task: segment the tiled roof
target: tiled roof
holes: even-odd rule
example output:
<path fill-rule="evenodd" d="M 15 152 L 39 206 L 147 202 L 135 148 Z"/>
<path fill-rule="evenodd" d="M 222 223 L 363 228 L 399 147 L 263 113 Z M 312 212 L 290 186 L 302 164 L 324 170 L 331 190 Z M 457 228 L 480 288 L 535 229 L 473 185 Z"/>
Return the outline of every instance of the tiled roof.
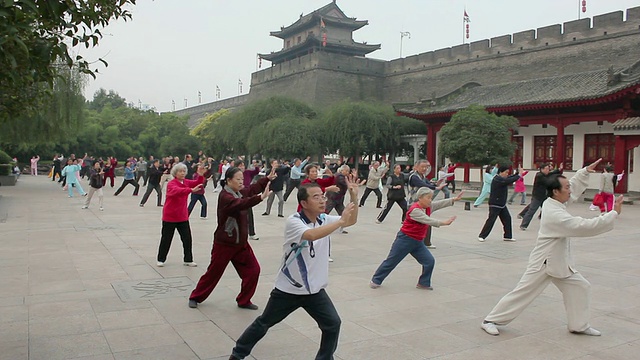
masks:
<path fill-rule="evenodd" d="M 363 56 L 376 50 L 380 49 L 381 45 L 379 44 L 371 44 L 359 43 L 354 41 L 346 42 L 342 42 L 328 38 L 326 47 L 327 51 L 331 51 L 331 49 L 341 49 L 342 51 L 346 51 L 358 56 Z M 308 35 L 304 42 L 279 51 L 268 54 L 259 54 L 260 58 L 275 62 L 279 61 L 290 56 L 290 54 L 294 54 L 311 46 L 321 46 L 322 42 L 320 38 L 314 35 Z"/>
<path fill-rule="evenodd" d="M 334 24 L 348 26 L 355 30 L 360 28 L 368 24 L 368 20 L 358 20 L 346 16 L 334 1 L 306 15 L 302 16 L 295 22 L 289 26 L 283 27 L 278 31 L 272 31 L 270 35 L 282 38 L 293 33 L 297 32 L 300 27 L 308 27 L 309 23 L 314 23 L 310 26 L 319 25 L 320 21 L 321 17 L 327 24 Z M 338 13 L 340 17 L 331 15 L 329 15 Z"/>
<path fill-rule="evenodd" d="M 629 130 L 640 130 L 640 117 L 630 117 L 632 118 L 628 118 L 617 120 L 613 125 L 613 127 L 614 131 Z"/>
<path fill-rule="evenodd" d="M 485 86 L 475 83 L 466 84 L 455 91 L 439 98 L 423 100 L 419 103 L 394 104 L 394 108 L 398 113 L 406 115 L 426 115 L 455 112 L 476 103 L 487 108 L 524 107 L 528 105 L 538 107 L 546 105 L 552 107 L 562 103 L 597 99 L 609 96 L 627 88 L 640 84 L 640 60 L 628 68 L 617 71 L 611 69 L 586 72 L 553 77 L 528 80 L 502 84 Z"/>

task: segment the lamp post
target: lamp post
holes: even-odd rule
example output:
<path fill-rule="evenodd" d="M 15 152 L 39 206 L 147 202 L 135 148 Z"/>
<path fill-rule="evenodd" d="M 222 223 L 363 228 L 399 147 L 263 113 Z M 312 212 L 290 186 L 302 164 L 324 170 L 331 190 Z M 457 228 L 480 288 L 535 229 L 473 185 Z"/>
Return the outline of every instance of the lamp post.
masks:
<path fill-rule="evenodd" d="M 411 36 L 410 32 L 402 32 L 401 30 L 400 35 L 401 39 L 400 44 L 400 58 L 402 58 L 402 45 L 403 39 L 404 37 L 408 37 L 409 40 L 411 37 Z"/>
<path fill-rule="evenodd" d="M 172 111 L 175 111 L 175 100 L 173 100 L 171 101 L 172 105 Z"/>
<path fill-rule="evenodd" d="M 216 84 L 216 99 L 219 100 L 221 96 L 221 92 L 219 87 Z"/>

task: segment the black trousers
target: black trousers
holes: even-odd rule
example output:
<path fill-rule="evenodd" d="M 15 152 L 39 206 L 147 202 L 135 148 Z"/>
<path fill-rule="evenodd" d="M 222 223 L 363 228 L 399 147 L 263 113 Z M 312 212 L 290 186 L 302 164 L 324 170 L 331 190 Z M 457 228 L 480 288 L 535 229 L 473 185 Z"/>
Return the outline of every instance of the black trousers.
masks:
<path fill-rule="evenodd" d="M 451 179 L 453 180 L 449 180 L 448 183 L 449 184 L 452 186 L 452 193 L 455 193 L 456 189 L 455 179 Z"/>
<path fill-rule="evenodd" d="M 375 193 L 377 197 L 377 203 L 376 207 L 381 207 L 382 198 L 382 194 L 380 190 L 378 188 L 372 189 L 367 187 L 365 190 L 360 202 L 360 206 L 364 206 L 364 204 L 367 198 L 371 192 Z"/>
<path fill-rule="evenodd" d="M 490 233 L 498 217 L 499 217 L 503 225 L 504 234 L 504 238 L 508 239 L 512 239 L 512 228 L 511 217 L 509 212 L 506 206 L 502 208 L 489 206 L 489 214 L 487 219 L 479 235 L 480 238 L 486 239 Z"/>
<path fill-rule="evenodd" d="M 401 198 L 403 199 L 388 199 L 385 207 L 379 215 L 377 219 L 377 220 L 381 222 L 385 219 L 393 205 L 394 204 L 396 203 L 401 207 L 402 211 L 402 222 L 405 219 L 407 210 L 408 210 L 406 198 Z"/>
<path fill-rule="evenodd" d="M 60 168 L 54 167 L 52 178 L 52 181 L 55 181 L 56 173 L 59 177 L 58 183 L 62 181 L 62 177 L 61 170 Z"/>
<path fill-rule="evenodd" d="M 252 210 L 253 208 L 252 207 L 248 209 L 248 230 L 249 236 L 253 236 L 256 235 L 255 230 L 254 215 Z"/>
<path fill-rule="evenodd" d="M 269 329 L 283 320 L 290 314 L 301 307 L 315 320 L 322 333 L 320 347 L 316 355 L 315 360 L 331 360 L 336 349 L 337 349 L 341 320 L 330 298 L 324 289 L 315 294 L 305 295 L 295 295 L 286 293 L 277 289 L 273 289 L 264 311 L 243 333 L 238 339 L 232 353 L 236 358 L 243 359 L 249 355 L 256 343 L 264 337 Z"/>
<path fill-rule="evenodd" d="M 128 184 L 132 184 L 135 188 L 133 194 L 134 196 L 138 195 L 139 187 L 140 187 L 136 180 L 135 179 L 131 179 L 129 180 L 125 179 L 121 185 L 114 194 L 115 196 L 119 195 L 122 191 Z"/>
<path fill-rule="evenodd" d="M 284 201 L 288 201 L 287 200 L 294 188 L 298 189 L 300 185 L 301 181 L 301 179 L 290 179 L 285 193 L 284 196 Z"/>
<path fill-rule="evenodd" d="M 184 257 L 183 258 L 184 262 L 193 262 L 192 249 L 192 238 L 189 221 L 181 222 L 170 222 L 162 221 L 161 239 L 158 252 L 157 261 L 161 262 L 165 262 L 169 251 L 174 233 L 176 229 L 180 235 L 183 246 Z"/>
<path fill-rule="evenodd" d="M 155 190 L 157 194 L 157 206 L 161 206 L 162 195 L 161 186 L 160 184 L 149 184 L 149 185 L 146 189 L 145 193 L 140 203 L 142 205 L 144 205 L 148 199 L 152 191 Z"/>
<path fill-rule="evenodd" d="M 325 213 L 328 214 L 333 210 L 335 209 L 337 213 L 341 216 L 345 208 L 344 201 L 344 197 L 342 197 L 338 200 L 335 200 L 331 199 L 327 200 L 325 208 Z"/>
<path fill-rule="evenodd" d="M 140 178 L 143 178 L 144 183 L 143 184 L 144 187 L 145 185 L 146 187 L 148 178 L 147 176 L 147 172 L 145 171 L 137 171 L 136 174 L 136 181 L 139 183 Z"/>

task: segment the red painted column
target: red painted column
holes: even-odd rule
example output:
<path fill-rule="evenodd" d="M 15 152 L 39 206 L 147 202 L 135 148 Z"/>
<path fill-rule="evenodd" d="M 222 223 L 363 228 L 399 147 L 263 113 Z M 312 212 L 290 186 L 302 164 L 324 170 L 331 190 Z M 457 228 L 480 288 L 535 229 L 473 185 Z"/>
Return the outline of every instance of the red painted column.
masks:
<path fill-rule="evenodd" d="M 626 145 L 626 139 L 622 136 L 616 136 L 615 140 L 614 161 L 614 171 L 617 175 L 623 170 L 625 171 L 625 175 L 621 181 L 617 185 L 615 189 L 616 193 L 626 193 L 628 188 L 627 186 L 628 182 L 627 180 L 628 178 L 628 151 Z"/>
<path fill-rule="evenodd" d="M 559 166 L 560 163 L 564 163 L 565 159 L 565 137 L 564 130 L 565 126 L 562 120 L 558 120 L 555 124 L 557 130 L 556 143 L 555 164 L 553 165 Z"/>
<path fill-rule="evenodd" d="M 435 174 L 437 164 L 436 163 L 436 126 L 431 123 L 427 123 L 427 131 L 426 158 L 431 163 L 432 169 L 430 173 L 426 174 L 427 178 L 431 178 L 433 174 Z"/>
<path fill-rule="evenodd" d="M 470 179 L 470 164 L 468 163 L 464 163 L 464 183 L 469 183 Z"/>

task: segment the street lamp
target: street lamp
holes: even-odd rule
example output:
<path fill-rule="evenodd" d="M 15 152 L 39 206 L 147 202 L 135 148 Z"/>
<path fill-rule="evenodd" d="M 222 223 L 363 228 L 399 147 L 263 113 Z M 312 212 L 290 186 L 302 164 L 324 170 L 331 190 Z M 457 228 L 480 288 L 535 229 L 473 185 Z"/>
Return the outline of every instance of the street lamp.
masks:
<path fill-rule="evenodd" d="M 402 58 L 402 45 L 403 39 L 404 37 L 408 37 L 409 40 L 411 37 L 411 36 L 410 32 L 402 32 L 401 30 L 400 34 L 401 38 L 400 45 L 400 58 Z"/>

